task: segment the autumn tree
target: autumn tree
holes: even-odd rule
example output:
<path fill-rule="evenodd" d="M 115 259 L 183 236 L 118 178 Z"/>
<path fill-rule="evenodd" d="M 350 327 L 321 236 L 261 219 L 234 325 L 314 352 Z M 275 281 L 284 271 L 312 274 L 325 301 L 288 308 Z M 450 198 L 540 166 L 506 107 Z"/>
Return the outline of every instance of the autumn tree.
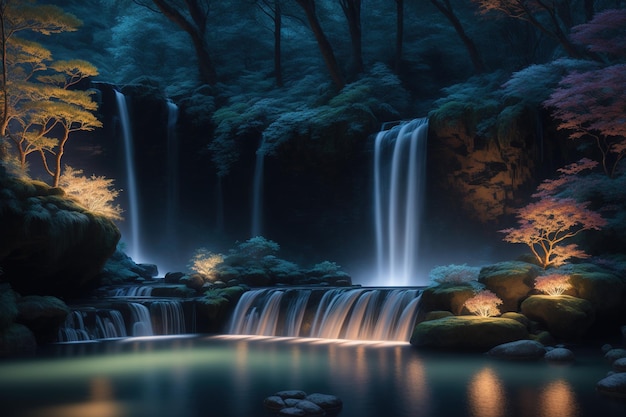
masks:
<path fill-rule="evenodd" d="M 93 175 L 89 177 L 84 176 L 82 170 L 76 170 L 66 165 L 58 185 L 63 188 L 67 195 L 71 196 L 81 205 L 90 211 L 108 218 L 112 220 L 122 220 L 122 210 L 120 206 L 113 203 L 119 194 L 119 191 L 113 188 L 113 180 L 100 176 Z"/>
<path fill-rule="evenodd" d="M 559 122 L 558 129 L 569 130 L 571 139 L 590 138 L 594 141 L 600 153 L 600 161 L 607 176 L 614 178 L 618 164 L 626 154 L 626 125 L 623 120 L 626 109 L 626 64 L 621 63 L 626 56 L 626 50 L 622 47 L 626 41 L 626 10 L 607 10 L 597 15 L 591 22 L 573 28 L 572 39 L 585 45 L 589 51 L 604 55 L 606 61 L 614 63 L 603 68 L 580 72 L 572 72 L 564 77 L 544 105 L 552 110 L 552 114 Z"/>
<path fill-rule="evenodd" d="M 544 269 L 550 266 L 558 267 L 571 258 L 585 258 L 589 256 L 575 244 L 564 244 L 564 242 L 578 235 L 585 230 L 599 230 L 607 224 L 606 220 L 598 213 L 589 209 L 587 202 L 579 202 L 572 198 L 562 198 L 557 195 L 562 188 L 572 183 L 581 171 L 592 168 L 595 164 L 593 160 L 584 159 L 559 170 L 560 175 L 556 180 L 548 179 L 542 183 L 533 197 L 538 198 L 538 201 L 531 203 L 517 211 L 518 227 L 505 229 L 500 231 L 505 234 L 504 240 L 511 243 L 522 243 L 528 246 L 538 262 Z"/>
<path fill-rule="evenodd" d="M 92 92 L 73 89 L 79 82 L 86 78 L 97 74 L 96 67 L 83 60 L 54 61 L 49 50 L 38 43 L 17 37 L 18 32 L 28 31 L 46 35 L 75 30 L 81 21 L 56 7 L 36 5 L 33 1 L 15 2 L 10 0 L 1 3 L 0 25 L 2 29 L 2 61 L 3 65 L 1 134 L 13 144 L 23 169 L 26 164 L 26 157 L 32 153 L 38 153 L 46 171 L 52 178 L 52 186 L 58 186 L 62 168 L 61 163 L 67 141 L 72 133 L 79 131 L 89 131 L 102 125 L 92 112 L 98 107 L 91 97 Z"/>

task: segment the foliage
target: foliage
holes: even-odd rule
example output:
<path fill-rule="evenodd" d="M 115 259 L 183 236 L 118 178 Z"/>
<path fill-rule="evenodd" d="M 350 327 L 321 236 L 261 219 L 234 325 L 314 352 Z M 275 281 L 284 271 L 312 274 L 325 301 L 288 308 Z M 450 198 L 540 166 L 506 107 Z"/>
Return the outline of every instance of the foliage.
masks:
<path fill-rule="evenodd" d="M 488 317 L 497 316 L 501 314 L 498 306 L 504 302 L 494 293 L 488 290 L 483 290 L 478 292 L 472 297 L 465 301 L 464 306 L 473 314 L 483 317 Z"/>
<path fill-rule="evenodd" d="M 432 269 L 429 274 L 429 277 L 431 281 L 437 284 L 476 284 L 481 268 L 468 266 L 467 264 L 458 265 L 454 264 L 449 265 L 441 266 L 437 266 Z"/>
<path fill-rule="evenodd" d="M 242 256 L 250 259 L 259 260 L 267 256 L 276 254 L 280 250 L 280 246 L 275 242 L 261 236 L 257 236 L 247 240 L 247 241 L 238 244 L 233 252 L 240 256 Z"/>
<path fill-rule="evenodd" d="M 569 275 L 553 273 L 546 275 L 540 276 L 535 279 L 535 289 L 542 292 L 549 294 L 547 295 L 556 296 L 561 295 L 572 286 L 569 282 Z"/>
<path fill-rule="evenodd" d="M 217 268 L 224 260 L 223 255 L 214 253 L 205 248 L 198 248 L 189 263 L 188 268 L 193 271 L 206 277 L 207 279 L 214 280 L 217 272 Z"/>
<path fill-rule="evenodd" d="M 119 191 L 113 188 L 113 180 L 100 176 L 85 177 L 82 170 L 76 170 L 66 165 L 63 173 L 60 178 L 59 185 L 69 195 L 75 198 L 78 203 L 90 211 L 103 216 L 112 220 L 122 220 L 122 208 L 118 205 L 114 205 L 113 202 L 119 195 Z"/>
<path fill-rule="evenodd" d="M 584 24 L 573 27 L 570 36 L 573 41 L 586 46 L 588 50 L 597 53 L 607 54 L 612 58 L 626 58 L 626 9 L 609 9 L 597 13 L 592 20 Z"/>

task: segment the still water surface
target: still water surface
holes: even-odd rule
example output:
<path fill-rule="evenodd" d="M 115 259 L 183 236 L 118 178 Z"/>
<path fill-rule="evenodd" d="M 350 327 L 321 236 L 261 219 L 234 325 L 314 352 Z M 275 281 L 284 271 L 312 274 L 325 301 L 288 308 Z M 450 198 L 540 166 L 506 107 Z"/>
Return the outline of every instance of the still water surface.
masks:
<path fill-rule="evenodd" d="M 579 352 L 575 364 L 555 366 L 540 362 L 502 362 L 477 354 L 421 352 L 404 343 L 366 343 L 290 338 L 224 336 L 205 337 L 139 338 L 91 343 L 54 345 L 47 353 L 36 359 L 0 361 L 0 407 L 2 417 L 268 417 L 262 405 L 264 398 L 280 390 L 297 389 L 336 395 L 345 403 L 340 417 L 410 417 L 547 417 L 626 416 L 626 402 L 603 397 L 595 392 L 595 383 L 605 376 L 609 368 L 598 351 Z"/>

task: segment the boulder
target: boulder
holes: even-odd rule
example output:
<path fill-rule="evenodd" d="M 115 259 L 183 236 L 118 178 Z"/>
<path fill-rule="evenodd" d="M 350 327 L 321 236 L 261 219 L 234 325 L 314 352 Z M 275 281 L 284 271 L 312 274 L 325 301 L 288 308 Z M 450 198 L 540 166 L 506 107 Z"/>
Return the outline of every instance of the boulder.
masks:
<path fill-rule="evenodd" d="M 626 349 L 625 349 L 615 348 L 617 349 L 612 349 L 606 352 L 604 358 L 611 364 L 617 360 L 622 358 L 626 358 Z"/>
<path fill-rule="evenodd" d="M 621 398 L 626 398 L 626 373 L 616 373 L 606 377 L 598 382 L 596 386 L 597 391 L 605 395 Z"/>
<path fill-rule="evenodd" d="M 626 372 L 626 358 L 620 358 L 616 360 L 615 360 L 612 365 L 612 369 L 616 372 L 617 372 L 621 373 Z"/>
<path fill-rule="evenodd" d="M 51 296 L 43 296 L 32 295 L 19 298 L 17 305 L 19 311 L 16 321 L 28 327 L 35 335 L 39 344 L 57 341 L 58 328 L 63 324 L 70 310 L 66 304 L 58 298 Z"/>
<path fill-rule="evenodd" d="M 6 357 L 26 355 L 31 355 L 36 352 L 37 344 L 35 336 L 27 327 L 21 324 L 15 323 L 3 329 L 0 329 L 0 357 Z"/>
<path fill-rule="evenodd" d="M 551 334 L 558 339 L 565 340 L 578 340 L 584 335 L 593 323 L 595 317 L 593 308 L 590 302 L 582 299 L 565 295 L 558 296 L 536 295 L 528 298 L 522 302 L 521 308 L 521 312 L 530 319 L 538 322 L 544 325 Z"/>
<path fill-rule="evenodd" d="M 529 335 L 526 327 L 516 320 L 496 317 L 486 318 L 475 316 L 452 316 L 423 322 L 418 324 L 414 330 L 410 342 L 413 346 L 431 348 L 468 349 L 482 349 L 491 348 L 500 344 L 522 339 L 527 339 Z"/>
<path fill-rule="evenodd" d="M 478 282 L 482 283 L 486 288 L 496 294 L 503 302 L 499 309 L 503 312 L 518 312 L 520 304 L 534 289 L 534 280 L 541 273 L 541 268 L 536 265 L 524 262 L 516 261 L 502 262 L 487 266 L 482 268 L 479 275 Z"/>
<path fill-rule="evenodd" d="M 536 341 L 530 340 L 519 340 L 513 342 L 505 343 L 494 347 L 486 353 L 490 356 L 504 359 L 517 360 L 530 360 L 543 358 L 546 353 L 545 346 Z"/>
<path fill-rule="evenodd" d="M 332 415 L 338 413 L 342 407 L 342 401 L 334 395 L 315 393 L 309 395 L 305 392 L 300 390 L 287 390 L 278 392 L 271 396 L 265 398 L 264 405 L 266 409 L 281 416 L 319 416 Z"/>
<path fill-rule="evenodd" d="M 475 292 L 474 288 L 470 285 L 446 284 L 431 286 L 425 289 L 422 294 L 420 302 L 420 309 L 427 312 L 432 311 L 449 311 L 456 315 L 462 314 L 464 310 L 464 304 L 466 300 L 474 296 Z"/>
<path fill-rule="evenodd" d="M 605 320 L 613 317 L 617 318 L 622 317 L 626 314 L 626 281 L 613 274 L 612 272 L 594 264 L 577 264 L 571 265 L 570 280 L 572 288 L 568 293 L 576 297 L 584 299 L 590 302 L 593 306 L 598 316 Z"/>
<path fill-rule="evenodd" d="M 16 295 L 8 284 L 0 284 L 0 331 L 5 328 L 9 327 L 15 320 L 18 314 Z"/>
<path fill-rule="evenodd" d="M 313 393 L 306 396 L 305 399 L 317 405 L 322 408 L 326 412 L 334 414 L 340 411 L 343 405 L 341 399 L 336 396 L 327 394 L 317 393 Z"/>
<path fill-rule="evenodd" d="M 545 353 L 544 359 L 550 362 L 564 363 L 565 362 L 573 362 L 575 359 L 575 355 L 571 350 L 564 348 L 555 348 Z"/>

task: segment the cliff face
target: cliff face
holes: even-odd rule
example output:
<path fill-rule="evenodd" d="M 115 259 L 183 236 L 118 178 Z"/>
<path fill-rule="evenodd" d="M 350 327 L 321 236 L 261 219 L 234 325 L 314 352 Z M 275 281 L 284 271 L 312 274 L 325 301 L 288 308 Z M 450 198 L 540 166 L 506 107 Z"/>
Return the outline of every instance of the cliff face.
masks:
<path fill-rule="evenodd" d="M 34 294 L 42 294 L 69 297 L 77 295 L 96 284 L 96 279 L 105 262 L 112 254 L 120 237 L 119 230 L 112 222 L 83 208 L 64 195 L 63 189 L 52 188 L 41 182 L 13 178 L 0 171 L 0 264 L 2 268 L 0 281 L 8 282 L 14 290 L 23 295 Z"/>

